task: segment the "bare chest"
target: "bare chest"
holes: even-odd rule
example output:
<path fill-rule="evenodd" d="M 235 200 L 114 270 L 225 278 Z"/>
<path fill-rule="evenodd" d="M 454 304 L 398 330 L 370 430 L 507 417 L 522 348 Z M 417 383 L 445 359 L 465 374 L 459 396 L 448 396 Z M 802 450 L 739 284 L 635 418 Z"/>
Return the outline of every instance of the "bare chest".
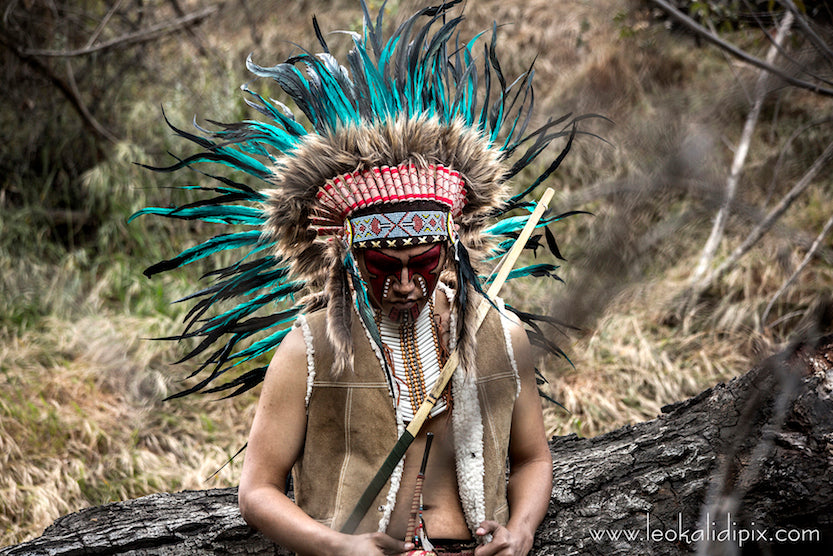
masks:
<path fill-rule="evenodd" d="M 446 412 L 429 420 L 407 451 L 395 508 L 391 516 L 388 534 L 396 538 L 404 538 L 413 503 L 417 478 L 425 447 L 426 433 L 431 431 L 434 435 L 421 492 L 422 514 L 428 536 L 435 538 L 467 539 L 470 535 L 459 498 L 455 465 L 453 436 L 450 415 Z"/>

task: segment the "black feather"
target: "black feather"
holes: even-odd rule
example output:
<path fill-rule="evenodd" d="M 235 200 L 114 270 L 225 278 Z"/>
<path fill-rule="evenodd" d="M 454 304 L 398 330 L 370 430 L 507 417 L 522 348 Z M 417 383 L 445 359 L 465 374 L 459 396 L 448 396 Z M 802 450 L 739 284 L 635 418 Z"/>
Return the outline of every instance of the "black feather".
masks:
<path fill-rule="evenodd" d="M 555 238 L 553 234 L 548 227 L 545 227 L 545 234 L 548 247 L 550 251 L 554 256 L 560 260 L 567 261 L 562 255 L 559 249 Z"/>
<path fill-rule="evenodd" d="M 239 387 L 234 391 L 220 399 L 226 399 L 238 395 L 255 387 L 262 382 L 269 366 L 262 366 L 248 371 L 242 375 L 232 380 L 215 387 L 213 387 L 204 391 L 205 394 L 211 394 L 225 391 L 232 388 Z"/>

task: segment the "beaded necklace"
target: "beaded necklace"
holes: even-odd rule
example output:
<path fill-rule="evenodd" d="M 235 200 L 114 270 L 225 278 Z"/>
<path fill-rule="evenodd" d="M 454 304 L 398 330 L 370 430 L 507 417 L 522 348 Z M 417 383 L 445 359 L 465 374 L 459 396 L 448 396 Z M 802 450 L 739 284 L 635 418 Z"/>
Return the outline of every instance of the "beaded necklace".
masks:
<path fill-rule="evenodd" d="M 382 315 L 377 313 L 377 323 L 385 350 L 388 357 L 397 411 L 405 423 L 410 422 L 422 402 L 439 377 L 442 365 L 442 352 L 435 324 L 434 311 L 434 301 L 432 296 L 415 321 L 397 323 Z M 448 390 L 430 412 L 432 418 L 443 412 L 448 406 Z"/>

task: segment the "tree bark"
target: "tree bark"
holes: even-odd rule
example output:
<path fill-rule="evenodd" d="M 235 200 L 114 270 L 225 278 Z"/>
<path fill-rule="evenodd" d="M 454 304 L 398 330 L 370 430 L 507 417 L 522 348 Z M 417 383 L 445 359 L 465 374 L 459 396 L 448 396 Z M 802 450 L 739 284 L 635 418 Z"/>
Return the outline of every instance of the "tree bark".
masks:
<path fill-rule="evenodd" d="M 715 386 L 686 401 L 667 406 L 658 418 L 593 438 L 557 437 L 551 441 L 554 481 L 549 511 L 537 534 L 532 555 L 604 554 L 608 555 L 701 553 L 706 554 L 833 554 L 833 335 L 817 341 L 800 343 L 772 357 L 739 378 Z M 154 495 L 83 510 L 58 519 L 40 538 L 0 550 L 0 555 L 56 555 L 289 554 L 246 526 L 237 509 L 236 488 Z"/>
<path fill-rule="evenodd" d="M 697 551 L 706 554 L 833 554 L 833 337 L 827 337 L 818 342 L 798 344 L 726 384 L 721 383 L 688 400 L 663 408 L 663 416 L 591 439 L 568 436 L 553 439 L 554 485 L 550 509 L 536 539 L 537 554 L 677 554 Z M 802 543 L 775 542 L 768 537 L 801 529 L 818 530 L 818 540 L 808 538 Z M 703 543 L 725 531 L 728 517 L 736 541 Z M 741 529 L 757 537 L 766 531 L 766 542 L 738 541 Z M 635 539 L 624 538 L 626 533 L 639 533 Z"/>

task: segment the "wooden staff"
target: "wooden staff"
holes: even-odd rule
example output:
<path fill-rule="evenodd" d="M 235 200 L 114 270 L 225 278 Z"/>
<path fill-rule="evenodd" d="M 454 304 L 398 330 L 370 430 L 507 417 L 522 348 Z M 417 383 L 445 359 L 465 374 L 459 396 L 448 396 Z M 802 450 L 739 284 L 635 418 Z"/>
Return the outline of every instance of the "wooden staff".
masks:
<path fill-rule="evenodd" d="M 355 531 L 367 511 L 418 433 L 436 403 L 441 396 L 454 371 L 459 364 L 459 350 L 455 349 L 445 364 L 434 386 L 419 408 L 413 419 L 398 440 L 357 503 L 354 509 L 340 532 L 351 534 Z M 547 207 L 554 194 L 553 188 L 547 188 L 513 246 L 500 262 L 500 269 L 485 295 L 490 299 L 496 297 Z M 476 333 L 482 324 L 491 305 L 488 299 L 479 302 L 472 333 Z"/>

